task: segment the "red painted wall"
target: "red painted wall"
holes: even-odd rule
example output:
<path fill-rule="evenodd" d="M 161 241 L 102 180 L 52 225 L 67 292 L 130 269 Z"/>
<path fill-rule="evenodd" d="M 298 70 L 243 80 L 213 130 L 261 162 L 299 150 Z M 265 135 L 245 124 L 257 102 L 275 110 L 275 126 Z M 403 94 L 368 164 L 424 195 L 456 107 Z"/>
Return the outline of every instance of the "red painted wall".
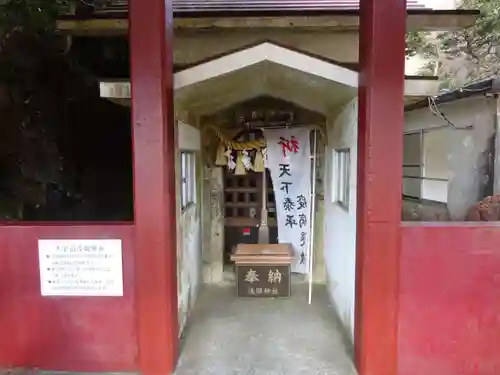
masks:
<path fill-rule="evenodd" d="M 479 225 L 472 223 L 447 223 L 440 225 L 413 223 L 404 223 L 402 230 L 402 245 L 400 277 L 399 344 L 398 375 L 500 375 L 500 225 L 490 224 Z"/>
<path fill-rule="evenodd" d="M 135 327 L 133 251 L 133 225 L 102 225 L 90 226 L 44 225 L 42 226 L 0 226 L 0 367 L 29 367 L 47 370 L 89 371 L 130 371 L 137 370 L 137 344 Z M 100 298 L 88 297 L 42 297 L 40 291 L 37 240 L 50 238 L 73 239 L 120 238 L 123 244 L 123 258 L 124 296 Z"/>

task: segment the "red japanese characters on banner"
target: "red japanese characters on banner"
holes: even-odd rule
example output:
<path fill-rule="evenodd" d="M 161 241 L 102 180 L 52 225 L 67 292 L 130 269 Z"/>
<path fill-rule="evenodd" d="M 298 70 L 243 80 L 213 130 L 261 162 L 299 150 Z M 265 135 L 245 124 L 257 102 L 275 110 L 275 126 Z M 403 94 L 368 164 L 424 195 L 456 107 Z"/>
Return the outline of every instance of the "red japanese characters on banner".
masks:
<path fill-rule="evenodd" d="M 283 157 L 287 158 L 287 152 L 296 154 L 300 149 L 299 141 L 297 140 L 295 136 L 292 135 L 289 140 L 283 137 L 281 135 L 278 143 L 281 147 L 282 153 L 283 153 Z"/>

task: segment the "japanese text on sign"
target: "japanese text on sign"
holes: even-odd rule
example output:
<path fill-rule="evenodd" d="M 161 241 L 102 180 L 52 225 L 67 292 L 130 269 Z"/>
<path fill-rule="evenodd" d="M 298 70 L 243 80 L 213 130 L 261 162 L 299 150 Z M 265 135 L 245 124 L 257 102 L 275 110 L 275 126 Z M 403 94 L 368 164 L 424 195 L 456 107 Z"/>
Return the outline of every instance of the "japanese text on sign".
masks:
<path fill-rule="evenodd" d="M 261 276 L 257 270 L 250 268 L 245 273 L 244 281 L 249 284 L 248 286 L 248 295 L 278 295 L 279 293 L 277 286 L 282 283 L 284 277 L 282 272 L 278 269 L 274 268 L 270 268 L 267 272 L 267 281 L 264 275 L 261 281 Z M 255 287 L 254 285 L 260 283 L 262 280 L 265 284 L 266 280 L 269 287 Z"/>
<path fill-rule="evenodd" d="M 280 137 L 280 139 L 278 143 L 281 147 L 284 159 L 285 158 L 287 157 L 287 152 L 293 153 L 297 153 L 300 149 L 299 142 L 296 138 L 296 137 L 292 135 L 289 140 L 283 137 Z"/>
<path fill-rule="evenodd" d="M 123 296 L 122 249 L 121 240 L 39 240 L 38 244 L 39 250 L 39 259 L 41 290 L 42 296 Z"/>
<path fill-rule="evenodd" d="M 291 244 L 294 251 L 295 259 L 292 265 L 292 272 L 308 273 L 308 261 L 310 226 L 311 174 L 310 131 L 306 128 L 264 129 L 267 146 L 268 167 L 271 173 L 276 201 L 276 210 L 278 222 L 278 230 L 279 242 Z"/>
<path fill-rule="evenodd" d="M 282 207 L 286 215 L 285 227 L 292 229 L 296 227 L 302 228 L 306 228 L 308 224 L 308 207 L 306 197 L 302 194 L 297 195 L 295 198 L 289 196 L 290 189 L 293 185 L 291 168 L 289 164 L 279 164 L 279 168 L 280 190 L 284 192 L 285 196 L 282 203 Z M 300 145 L 298 140 L 293 135 L 289 140 L 281 136 L 278 143 L 281 147 L 282 152 L 285 159 L 287 158 L 287 152 L 296 153 L 300 150 Z M 302 230 L 300 240 L 300 264 L 304 264 L 305 260 L 307 238 L 307 233 Z M 288 178 L 291 180 L 286 180 L 283 178 Z"/>

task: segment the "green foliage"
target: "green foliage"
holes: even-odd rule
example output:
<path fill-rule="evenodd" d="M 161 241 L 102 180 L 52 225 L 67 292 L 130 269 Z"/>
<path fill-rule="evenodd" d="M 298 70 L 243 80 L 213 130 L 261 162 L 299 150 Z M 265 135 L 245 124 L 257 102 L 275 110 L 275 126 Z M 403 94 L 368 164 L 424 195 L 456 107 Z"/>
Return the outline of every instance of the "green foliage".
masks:
<path fill-rule="evenodd" d="M 55 23 L 62 7 L 70 3 L 66 0 L 5 0 L 0 3 L 0 116 L 2 123 L 0 130 L 0 218 L 19 219 L 26 204 L 39 205 L 44 204 L 46 187 L 51 184 L 64 191 L 68 191 L 63 182 L 61 172 L 64 168 L 64 161 L 61 156 L 56 141 L 60 133 L 57 120 L 59 105 L 55 101 L 52 86 L 57 85 L 61 91 L 62 81 L 56 81 L 54 71 L 63 75 L 67 65 L 65 57 L 62 53 L 65 45 L 64 40 L 55 34 Z"/>
<path fill-rule="evenodd" d="M 425 35 L 424 33 L 414 32 L 409 32 L 406 36 L 406 44 L 405 55 L 408 57 L 412 57 L 418 54 L 420 51 L 421 46 L 424 45 L 425 41 Z"/>
<path fill-rule="evenodd" d="M 481 13 L 475 24 L 468 28 L 454 32 L 431 32 L 410 33 L 407 38 L 408 48 L 407 46 L 408 56 L 417 55 L 425 59 L 426 63 L 422 69 L 421 74 L 431 74 L 439 76 L 443 88 L 454 88 L 472 82 L 500 74 L 500 0 L 463 0 L 460 5 L 460 9 L 478 9 Z"/>
<path fill-rule="evenodd" d="M 68 7 L 72 0 L 4 0 L 1 6 L 0 17 L 0 26 L 7 34 L 10 30 L 21 27 L 34 31 L 45 31 L 49 29 L 54 28 L 55 22 L 60 11 L 64 7 Z"/>

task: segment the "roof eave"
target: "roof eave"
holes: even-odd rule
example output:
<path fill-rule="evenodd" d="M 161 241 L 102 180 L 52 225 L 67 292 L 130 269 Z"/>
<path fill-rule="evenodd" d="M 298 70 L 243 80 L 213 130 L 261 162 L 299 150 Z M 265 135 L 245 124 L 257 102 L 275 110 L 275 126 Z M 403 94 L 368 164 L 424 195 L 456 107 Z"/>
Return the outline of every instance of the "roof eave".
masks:
<path fill-rule="evenodd" d="M 228 18 L 251 17 L 283 17 L 304 16 L 308 17 L 327 16 L 359 16 L 359 9 L 330 9 L 326 7 L 309 7 L 269 8 L 236 8 L 232 9 L 216 8 L 186 8 L 174 9 L 174 18 L 209 18 L 213 17 Z M 421 9 L 408 9 L 406 14 L 410 15 L 457 16 L 477 16 L 480 14 L 479 10 L 461 9 L 432 9 L 425 8 Z M 61 15 L 60 19 L 64 20 L 75 19 L 85 20 L 92 19 L 123 19 L 128 17 L 128 11 L 113 11 L 102 13 L 96 13 L 89 17 L 81 17 L 71 14 Z"/>
<path fill-rule="evenodd" d="M 327 29 L 348 30 L 357 30 L 359 26 L 359 10 L 345 11 L 305 11 L 259 11 L 227 12 L 175 12 L 174 17 L 174 29 L 202 29 L 268 28 Z M 465 28 L 473 24 L 479 15 L 479 11 L 451 10 L 442 11 L 426 10 L 408 10 L 407 30 L 451 31 Z M 59 30 L 75 35 L 95 36 L 116 35 L 125 35 L 128 31 L 128 24 L 127 13 L 118 16 L 97 17 L 90 19 L 79 19 L 75 17 L 62 17 L 58 22 Z"/>
<path fill-rule="evenodd" d="M 493 79 L 488 79 L 471 84 L 455 90 L 439 94 L 433 97 L 436 104 L 443 104 L 452 102 L 461 99 L 469 98 L 474 96 L 490 94 L 500 94 L 500 79 L 495 78 Z M 410 112 L 419 109 L 424 108 L 428 106 L 428 99 L 426 98 L 413 103 L 405 107 L 405 112 Z"/>

